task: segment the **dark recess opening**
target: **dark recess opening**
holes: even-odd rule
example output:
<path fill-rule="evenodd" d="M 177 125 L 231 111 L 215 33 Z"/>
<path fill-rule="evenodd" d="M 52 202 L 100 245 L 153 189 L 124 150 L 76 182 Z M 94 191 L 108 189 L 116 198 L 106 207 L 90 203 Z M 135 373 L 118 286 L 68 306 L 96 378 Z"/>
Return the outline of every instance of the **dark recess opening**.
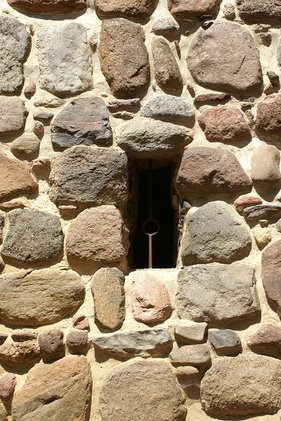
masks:
<path fill-rule="evenodd" d="M 152 218 L 158 222 L 160 229 L 157 235 L 153 236 L 153 254 L 153 268 L 170 268 L 175 267 L 175 246 L 176 242 L 175 233 L 175 213 L 171 203 L 172 165 L 166 164 L 161 161 L 152 160 L 151 163 Z M 132 161 L 130 170 L 131 174 L 131 205 L 129 211 L 132 217 L 133 225 L 131 228 L 132 235 L 131 239 L 130 262 L 130 266 L 136 269 L 149 268 L 148 257 L 148 245 L 149 241 L 148 237 L 144 232 L 144 222 L 150 217 L 149 194 L 149 175 L 150 173 L 148 160 Z M 148 232 L 154 232 L 157 227 L 157 223 L 151 222 L 145 225 Z"/>

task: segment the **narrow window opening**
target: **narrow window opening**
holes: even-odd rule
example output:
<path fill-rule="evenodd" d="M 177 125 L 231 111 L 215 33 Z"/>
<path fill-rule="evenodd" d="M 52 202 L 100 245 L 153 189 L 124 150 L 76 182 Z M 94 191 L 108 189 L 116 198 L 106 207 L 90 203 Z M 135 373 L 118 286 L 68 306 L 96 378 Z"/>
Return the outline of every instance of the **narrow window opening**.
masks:
<path fill-rule="evenodd" d="M 176 228 L 176 213 L 172 206 L 172 193 L 173 163 L 165 161 L 151 160 L 137 160 L 130 162 L 129 168 L 130 178 L 130 189 L 129 212 L 131 224 L 131 237 L 130 241 L 131 245 L 129 256 L 129 263 L 131 268 L 138 269 L 149 267 L 149 233 L 151 236 L 152 248 L 151 259 L 153 268 L 171 268 L 176 266 L 176 236 L 177 232 Z"/>

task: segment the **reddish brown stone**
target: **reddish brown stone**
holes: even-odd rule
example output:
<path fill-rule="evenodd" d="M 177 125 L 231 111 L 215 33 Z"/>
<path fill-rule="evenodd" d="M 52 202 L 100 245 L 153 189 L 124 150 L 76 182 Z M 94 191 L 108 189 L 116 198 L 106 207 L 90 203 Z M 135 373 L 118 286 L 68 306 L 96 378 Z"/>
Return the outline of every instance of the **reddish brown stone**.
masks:
<path fill-rule="evenodd" d="M 258 134 L 267 138 L 281 139 L 281 94 L 269 95 L 264 101 L 259 103 L 257 107 L 256 128 Z"/>
<path fill-rule="evenodd" d="M 170 12 L 174 15 L 180 18 L 199 17 L 203 15 L 214 15 L 218 12 L 221 0 L 168 0 L 168 7 Z"/>
<path fill-rule="evenodd" d="M 57 329 L 53 329 L 42 333 L 39 335 L 38 340 L 43 359 L 45 361 L 51 361 L 55 359 L 63 357 L 65 352 L 64 348 L 63 339 L 63 332 Z"/>
<path fill-rule="evenodd" d="M 272 21 L 276 21 L 280 22 L 281 14 L 281 4 L 279 1 L 271 0 L 236 0 L 240 16 L 247 21 L 256 22 Z"/>
<path fill-rule="evenodd" d="M 86 0 L 47 0 L 49 1 L 43 0 L 8 0 L 8 4 L 16 9 L 28 12 L 37 13 L 69 13 L 85 9 L 87 6 Z"/>
<path fill-rule="evenodd" d="M 40 358 L 40 351 L 38 345 L 34 343 L 30 342 L 16 342 L 14 343 L 7 343 L 0 346 L 0 362 L 5 364 L 12 365 L 28 365 L 36 363 Z"/>
<path fill-rule="evenodd" d="M 129 17 L 145 18 L 150 16 L 153 12 L 157 4 L 157 0 L 103 0 L 95 0 L 95 9 L 98 15 L 102 16 L 121 17 Z"/>
<path fill-rule="evenodd" d="M 201 128 L 204 132 L 206 137 L 209 141 L 216 142 L 229 143 L 241 141 L 247 141 L 251 139 L 251 134 L 250 129 L 241 111 L 236 108 L 224 106 L 218 106 L 204 112 L 199 116 L 198 121 Z"/>
<path fill-rule="evenodd" d="M 281 241 L 279 240 L 266 248 L 262 255 L 262 275 L 263 285 L 266 293 L 267 299 L 281 319 L 281 284 L 280 280 L 281 274 Z"/>
<path fill-rule="evenodd" d="M 84 353 L 87 348 L 88 342 L 88 333 L 85 331 L 78 330 L 76 331 L 71 331 L 67 336 L 66 340 L 66 344 L 69 350 L 72 354 L 79 354 Z"/>
<path fill-rule="evenodd" d="M 16 377 L 15 375 L 11 373 L 8 373 L 6 374 L 0 378 L 0 398 L 6 400 L 11 398 L 14 392 L 17 382 Z"/>
<path fill-rule="evenodd" d="M 26 86 L 24 90 L 24 95 L 28 98 L 32 97 L 35 94 L 36 90 L 36 84 L 33 82 L 32 82 Z M 9 0 L 12 1 L 14 0 Z"/>
<path fill-rule="evenodd" d="M 73 327 L 80 330 L 85 330 L 89 331 L 90 329 L 89 318 L 84 315 L 75 315 L 72 319 Z"/>
<path fill-rule="evenodd" d="M 208 94 L 203 94 L 199 95 L 194 98 L 194 103 L 198 105 L 202 105 L 207 103 L 211 103 L 222 102 L 230 99 L 232 97 L 228 94 L 220 93 L 212 93 Z"/>
<path fill-rule="evenodd" d="M 37 333 L 35 332 L 30 331 L 16 330 L 11 334 L 13 341 L 18 342 L 22 342 L 36 339 L 37 337 Z"/>
<path fill-rule="evenodd" d="M 281 354 L 281 329 L 279 326 L 270 324 L 265 324 L 260 326 L 258 330 L 252 335 L 248 338 L 247 342 L 247 346 L 253 351 L 258 353 L 280 358 Z"/>
<path fill-rule="evenodd" d="M 241 196 L 235 200 L 234 204 L 236 208 L 238 211 L 242 211 L 243 209 L 243 208 L 247 207 L 261 204 L 262 202 L 261 198 L 257 197 L 249 196 Z"/>

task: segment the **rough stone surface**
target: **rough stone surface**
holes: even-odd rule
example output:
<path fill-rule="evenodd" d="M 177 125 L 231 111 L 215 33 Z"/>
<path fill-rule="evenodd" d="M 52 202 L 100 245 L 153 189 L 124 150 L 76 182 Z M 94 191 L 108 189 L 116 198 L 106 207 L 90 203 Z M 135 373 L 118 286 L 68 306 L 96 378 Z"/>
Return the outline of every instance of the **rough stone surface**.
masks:
<path fill-rule="evenodd" d="M 281 4 L 273 0 L 236 0 L 239 12 L 240 17 L 248 21 L 260 22 L 269 21 L 269 22 L 274 21 L 280 21 L 281 15 Z"/>
<path fill-rule="evenodd" d="M 234 358 L 224 357 L 215 359 L 212 366 L 207 372 L 202 381 L 201 386 L 201 403 L 203 408 L 208 414 L 217 417 L 224 416 L 239 416 L 239 417 L 251 415 L 274 414 L 280 409 L 281 401 L 280 391 L 281 383 L 281 365 L 280 361 L 268 357 L 252 355 L 241 355 Z"/>
<path fill-rule="evenodd" d="M 228 322 L 235 322 L 241 320 L 248 320 L 260 314 L 259 304 L 256 292 L 254 273 L 253 269 L 244 265 L 216 265 L 212 266 L 206 265 L 197 265 L 199 266 L 182 269 L 179 273 L 178 278 L 177 305 L 179 317 L 199 321 L 203 321 L 218 324 Z"/>
<path fill-rule="evenodd" d="M 0 346 L 0 360 L 1 364 L 14 365 L 24 365 L 28 366 L 37 362 L 40 358 L 40 351 L 38 345 L 34 343 L 28 342 L 22 342 L 24 343 L 17 342 L 12 343 L 6 343 Z"/>
<path fill-rule="evenodd" d="M 4 400 L 10 399 L 13 395 L 17 382 L 16 377 L 15 375 L 11 373 L 7 373 L 0 378 L 0 398 Z"/>
<path fill-rule="evenodd" d="M 3 230 L 5 219 L 4 214 L 0 213 L 0 244 L 2 241 Z"/>
<path fill-rule="evenodd" d="M 268 324 L 263 324 L 250 336 L 248 337 L 247 342 L 247 346 L 253 351 L 257 353 L 275 357 L 280 358 L 281 356 L 281 329 L 278 325 Z"/>
<path fill-rule="evenodd" d="M 85 9 L 87 6 L 86 0 L 53 0 L 49 1 L 41 0 L 8 0 L 8 4 L 16 9 L 26 12 L 45 14 L 48 13 L 71 13 L 79 11 Z"/>
<path fill-rule="evenodd" d="M 88 317 L 84 315 L 78 315 L 80 314 L 76 315 L 75 315 L 72 320 L 73 326 L 74 328 L 82 330 L 86 330 L 88 331 L 90 330 L 90 326 Z"/>
<path fill-rule="evenodd" d="M 237 214 L 231 207 L 223 202 L 218 201 L 211 202 L 203 206 L 188 217 L 186 223 L 186 230 L 182 242 L 182 249 L 181 256 L 184 264 L 220 262 L 221 263 L 229 263 L 242 258 L 248 255 L 251 249 L 252 244 L 250 235 Z"/>
<path fill-rule="evenodd" d="M 140 18 L 146 18 L 150 16 L 153 12 L 156 6 L 157 2 L 156 0 L 118 0 L 113 2 L 110 0 L 95 0 L 95 9 L 98 15 L 103 16 L 117 17 Z"/>
<path fill-rule="evenodd" d="M 12 334 L 11 333 L 11 338 L 16 342 L 23 342 L 32 340 L 37 339 L 37 333 L 33 331 L 19 330 L 14 330 Z"/>
<path fill-rule="evenodd" d="M 75 272 L 63 270 L 51 269 L 44 269 L 33 271 L 21 271 L 9 273 L 0 276 L 0 289 L 1 293 L 0 318 L 3 323 L 14 326 L 37 326 L 54 323 L 73 314 L 80 306 L 84 302 L 85 290 L 79 276 Z"/>
<path fill-rule="evenodd" d="M 38 57 L 40 69 L 40 77 L 39 81 L 42 88 L 56 95 L 71 95 L 79 93 L 92 87 L 92 79 L 90 55 L 90 51 L 86 41 L 86 31 L 83 25 L 75 22 L 67 23 L 61 22 L 57 24 L 46 25 L 37 32 L 37 39 Z"/>
<path fill-rule="evenodd" d="M 245 193 L 251 191 L 251 182 L 233 153 L 225 149 L 221 149 L 206 147 L 195 147 L 191 148 L 187 148 L 184 152 L 179 170 L 177 176 L 176 182 L 178 190 L 184 195 L 193 195 L 200 196 L 208 194 L 216 194 L 221 193 L 229 195 L 236 193 Z"/>
<path fill-rule="evenodd" d="M 0 332 L 0 345 L 1 345 L 5 342 L 8 337 L 8 334 L 3 332 Z"/>
<path fill-rule="evenodd" d="M 112 19 L 103 21 L 100 36 L 99 50 L 101 69 L 111 89 L 114 96 L 119 97 L 133 97 L 145 90 L 148 86 L 150 78 L 150 71 L 148 55 L 144 42 L 144 32 L 140 25 L 126 20 L 122 18 Z"/>
<path fill-rule="evenodd" d="M 138 421 L 142 420 L 151 421 L 163 420 L 168 421 L 184 421 L 187 412 L 183 393 L 175 378 L 170 366 L 167 362 L 161 361 L 134 361 L 125 363 L 116 367 L 108 373 L 103 384 L 100 399 L 100 409 L 102 421 L 125 421 L 123 420 Z"/>
<path fill-rule="evenodd" d="M 250 196 L 242 196 L 235 200 L 234 204 L 236 208 L 236 210 L 241 211 L 246 207 L 255 206 L 253 205 L 258 205 L 262 204 L 262 199 L 258 197 Z"/>
<path fill-rule="evenodd" d="M 32 134 L 26 134 L 16 139 L 12 142 L 10 147 L 11 151 L 17 158 L 25 159 L 31 159 L 36 157 L 37 156 L 39 152 L 40 142 L 36 135 Z"/>
<path fill-rule="evenodd" d="M 38 340 L 40 348 L 41 353 L 44 361 L 51 361 L 58 358 L 63 357 L 65 352 L 64 347 L 63 340 L 63 336 L 64 336 L 62 331 L 57 329 L 53 329 L 40 333 Z"/>
<path fill-rule="evenodd" d="M 274 94 L 266 97 L 264 101 L 260 102 L 257 107 L 257 112 L 255 128 L 259 135 L 266 138 L 280 140 L 281 120 L 281 94 Z"/>
<path fill-rule="evenodd" d="M 73 100 L 60 111 L 55 118 L 52 124 L 52 143 L 55 148 L 65 148 L 77 145 L 84 144 L 88 145 L 95 144 L 99 146 L 109 146 L 112 142 L 112 135 L 109 120 L 109 114 L 104 101 L 100 98 L 96 97 L 91 97 L 87 98 L 78 98 Z"/>
<path fill-rule="evenodd" d="M 281 215 L 281 206 L 279 205 L 274 205 L 260 204 L 262 205 L 258 205 L 244 208 L 243 210 L 243 214 L 248 221 L 254 220 L 269 219 L 275 219 L 280 217 Z"/>
<path fill-rule="evenodd" d="M 125 204 L 127 197 L 127 160 L 126 155 L 119 150 L 115 149 L 90 148 L 86 146 L 77 146 L 65 151 L 52 161 L 52 169 L 50 175 L 51 188 L 50 197 L 53 202 L 80 203 L 97 206 L 107 204 L 113 204 L 119 207 Z"/>
<path fill-rule="evenodd" d="M 230 330 L 226 330 L 210 329 L 208 333 L 208 338 L 213 347 L 218 355 L 232 355 L 242 351 L 240 339 L 238 335 L 234 332 Z"/>
<path fill-rule="evenodd" d="M 180 342 L 186 344 L 191 344 L 200 343 L 204 342 L 204 339 L 207 326 L 207 323 L 197 323 L 199 324 L 195 324 L 188 326 L 175 326 L 174 333 L 175 338 L 177 342 Z"/>
<path fill-rule="evenodd" d="M 176 122 L 187 122 L 194 117 L 194 111 L 192 106 L 186 101 L 171 95 L 157 95 L 157 96 L 146 102 L 144 106 L 142 107 L 141 114 L 146 117 L 149 117 L 166 121 Z"/>
<path fill-rule="evenodd" d="M 245 94 L 260 88 L 262 84 L 262 75 L 258 51 L 255 46 L 253 39 L 249 31 L 237 24 L 226 22 L 215 22 L 206 30 L 200 30 L 191 43 L 187 59 L 188 67 L 193 77 L 198 84 L 211 89 L 220 90 L 236 94 Z"/>
<path fill-rule="evenodd" d="M 40 364 L 31 369 L 23 386 L 20 390 L 16 392 L 13 402 L 12 416 L 14 421 L 27 421 L 32 419 L 32 421 L 55 421 L 59 419 L 67 421 L 85 421 L 89 419 L 92 383 L 92 378 L 90 365 L 85 357 L 82 356 L 78 357 L 75 356 L 62 359 L 51 364 Z"/>
<path fill-rule="evenodd" d="M 183 83 L 181 73 L 179 67 L 172 51 L 168 43 L 165 39 L 161 38 L 154 38 L 151 45 L 152 49 L 153 60 L 154 66 L 154 73 L 157 84 L 166 92 L 171 92 L 181 90 Z"/>
<path fill-rule="evenodd" d="M 134 318 L 138 321 L 149 324 L 152 323 L 162 322 L 170 317 L 172 311 L 170 299 L 165 285 L 155 277 L 148 274 L 140 272 L 136 274 L 132 294 L 132 313 Z"/>
<path fill-rule="evenodd" d="M 107 330 L 115 331 L 121 327 L 125 318 L 125 293 L 124 286 L 125 278 L 123 273 L 116 268 L 102 268 L 95 273 L 91 282 L 91 289 L 94 297 L 95 317 L 95 322 Z"/>
<path fill-rule="evenodd" d="M 153 32 L 158 35 L 171 36 L 175 36 L 178 32 L 180 27 L 176 20 L 171 16 L 165 16 L 161 17 L 156 17 L 153 22 L 152 32 Z"/>
<path fill-rule="evenodd" d="M 147 159 L 171 157 L 181 152 L 185 143 L 191 141 L 191 131 L 182 126 L 180 126 L 165 122 L 161 122 L 140 117 L 138 117 L 116 129 L 116 139 L 118 146 L 125 150 L 125 151 L 129 157 L 138 158 L 147 158 Z"/>
<path fill-rule="evenodd" d="M 145 357 L 164 357 L 172 348 L 172 339 L 168 329 L 153 329 L 151 330 L 133 331 L 111 334 L 94 338 L 93 343 L 96 349 L 100 350 L 116 357 L 130 358 L 138 356 Z"/>
<path fill-rule="evenodd" d="M 200 17 L 206 15 L 214 15 L 218 12 L 221 0 L 180 0 L 168 0 L 168 7 L 170 12 L 174 15 L 179 18 L 194 18 Z"/>
<path fill-rule="evenodd" d="M 66 340 L 66 344 L 69 351 L 73 354 L 77 354 L 84 353 L 87 348 L 88 344 L 88 334 L 86 331 L 76 330 L 78 331 L 73 330 L 67 335 Z"/>
<path fill-rule="evenodd" d="M 211 104 L 223 102 L 228 100 L 232 97 L 228 94 L 222 93 L 207 93 L 209 94 L 204 94 L 198 95 L 194 98 L 194 102 L 197 106 L 201 106 L 205 104 Z"/>
<path fill-rule="evenodd" d="M 25 121 L 25 116 L 26 110 L 23 102 L 20 98 L 16 97 L 10 97 L 2 96 L 0 99 L 0 135 L 4 135 L 11 134 L 15 133 L 23 128 Z"/>
<path fill-rule="evenodd" d="M 256 227 L 253 232 L 256 242 L 259 248 L 259 249 L 263 249 L 272 239 L 272 236 L 270 228 L 262 228 Z"/>
<path fill-rule="evenodd" d="M 241 111 L 237 108 L 225 106 L 217 106 L 203 112 L 198 119 L 200 126 L 204 132 L 207 139 L 212 142 L 233 143 L 241 141 L 247 141 L 251 140 L 251 131 Z"/>
<path fill-rule="evenodd" d="M 280 182 L 281 176 L 279 167 L 280 161 L 280 153 L 276 146 L 270 145 L 262 145 L 253 151 L 251 162 L 251 176 L 252 180 L 256 183 L 268 185 L 272 187 Z"/>
<path fill-rule="evenodd" d="M 59 218 L 55 215 L 40 211 L 31 209 L 17 209 L 9 212 L 9 230 L 5 238 L 1 253 L 3 256 L 22 261 L 36 262 L 54 258 L 61 252 L 64 238 L 61 225 Z"/>
<path fill-rule="evenodd" d="M 14 94 L 19 93 L 23 85 L 24 80 L 23 75 L 23 62 L 26 60 L 30 44 L 30 35 L 27 31 L 25 25 L 14 18 L 6 16 L 0 16 L 0 46 L 1 44 L 0 53 L 0 94 Z"/>
<path fill-rule="evenodd" d="M 266 293 L 267 299 L 281 319 L 281 285 L 280 281 L 281 271 L 280 254 L 281 242 L 280 240 L 275 242 L 268 247 L 263 251 L 262 258 L 262 275 L 263 285 Z"/>
<path fill-rule="evenodd" d="M 198 368 L 191 366 L 180 366 L 176 368 L 176 373 L 177 379 L 181 386 L 185 387 L 191 384 L 195 381 L 198 380 L 199 370 Z"/>
<path fill-rule="evenodd" d="M 208 345 L 203 344 L 201 345 L 186 345 L 179 348 L 175 347 L 169 355 L 170 361 L 171 359 L 172 364 L 177 365 L 182 365 L 203 366 L 210 365 L 211 361 L 211 357 Z"/>

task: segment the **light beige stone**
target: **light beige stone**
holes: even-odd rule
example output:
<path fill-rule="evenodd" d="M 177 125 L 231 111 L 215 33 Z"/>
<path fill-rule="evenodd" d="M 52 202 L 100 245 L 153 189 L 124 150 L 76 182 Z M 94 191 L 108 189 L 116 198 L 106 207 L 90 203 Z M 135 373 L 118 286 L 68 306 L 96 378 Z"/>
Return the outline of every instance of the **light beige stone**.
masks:
<path fill-rule="evenodd" d="M 280 183 L 281 179 L 280 168 L 279 170 L 280 160 L 280 153 L 277 147 L 273 145 L 268 145 L 264 144 L 255 149 L 252 155 L 251 164 L 251 176 L 252 180 L 256 183 L 267 185 L 272 188 L 276 185 Z"/>

